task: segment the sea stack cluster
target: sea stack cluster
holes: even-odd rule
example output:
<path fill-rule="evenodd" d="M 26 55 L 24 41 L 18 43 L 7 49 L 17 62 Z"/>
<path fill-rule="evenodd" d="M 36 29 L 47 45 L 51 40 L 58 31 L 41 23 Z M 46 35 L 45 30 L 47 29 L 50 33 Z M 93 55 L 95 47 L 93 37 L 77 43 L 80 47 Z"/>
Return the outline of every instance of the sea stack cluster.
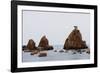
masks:
<path fill-rule="evenodd" d="M 42 52 L 48 50 L 53 50 L 53 46 L 50 46 L 49 43 L 48 38 L 47 40 L 46 36 L 43 36 L 40 41 L 38 46 L 37 48 L 35 42 L 31 39 L 29 40 L 27 46 L 23 46 L 23 50 L 27 52 L 29 52 L 27 51 L 31 52 L 31 55 L 38 54 L 39 54 L 39 57 L 46 56 L 47 56 L 47 53 L 46 52 Z"/>
<path fill-rule="evenodd" d="M 85 41 L 82 40 L 82 36 L 80 32 L 80 29 L 79 31 L 77 26 L 74 26 L 74 28 L 72 32 L 70 33 L 68 37 L 65 41 L 63 49 L 67 50 L 70 49 L 84 49 L 88 48 Z"/>
<path fill-rule="evenodd" d="M 67 53 L 69 49 L 70 50 L 74 50 L 81 53 L 81 49 L 85 49 L 82 51 L 87 51 L 85 52 L 90 53 L 90 50 L 86 44 L 87 43 L 83 40 L 82 39 L 82 35 L 80 31 L 77 26 L 74 26 L 74 28 L 67 38 L 66 39 L 64 44 L 62 49 L 61 47 L 61 50 L 58 51 L 57 49 L 55 50 L 54 51 L 54 52 L 58 52 L 63 53 L 63 52 Z M 31 52 L 31 56 L 32 55 L 38 54 L 38 57 L 43 57 L 47 56 L 47 51 L 49 50 L 53 50 L 54 49 L 53 46 L 49 45 L 49 41 L 46 36 L 43 36 L 40 40 L 39 44 L 37 47 L 36 44 L 32 39 L 29 40 L 27 45 L 25 46 L 23 46 L 23 51 L 26 52 L 24 51 L 29 52 Z M 74 53 L 75 55 L 75 52 Z"/>

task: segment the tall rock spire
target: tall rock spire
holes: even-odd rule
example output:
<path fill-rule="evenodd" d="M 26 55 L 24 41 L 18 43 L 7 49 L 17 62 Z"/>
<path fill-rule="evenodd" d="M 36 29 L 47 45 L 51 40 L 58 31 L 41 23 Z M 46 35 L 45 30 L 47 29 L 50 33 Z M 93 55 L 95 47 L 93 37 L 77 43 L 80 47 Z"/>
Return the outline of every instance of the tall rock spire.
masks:
<path fill-rule="evenodd" d="M 74 28 L 72 32 L 70 33 L 68 37 L 65 41 L 63 49 L 82 49 L 87 48 L 86 42 L 82 40 L 82 35 L 80 31 L 80 29 L 79 31 L 77 26 L 74 26 Z"/>
<path fill-rule="evenodd" d="M 27 48 L 30 50 L 36 50 L 35 42 L 31 39 L 28 41 Z"/>
<path fill-rule="evenodd" d="M 47 36 L 43 36 L 41 39 L 38 47 L 45 47 L 49 46 L 49 42 L 47 38 L 45 37 Z"/>
<path fill-rule="evenodd" d="M 53 46 L 50 46 L 49 43 L 48 38 L 47 40 L 46 36 L 43 36 L 40 41 L 38 47 L 40 47 L 41 50 L 52 50 L 53 48 Z"/>

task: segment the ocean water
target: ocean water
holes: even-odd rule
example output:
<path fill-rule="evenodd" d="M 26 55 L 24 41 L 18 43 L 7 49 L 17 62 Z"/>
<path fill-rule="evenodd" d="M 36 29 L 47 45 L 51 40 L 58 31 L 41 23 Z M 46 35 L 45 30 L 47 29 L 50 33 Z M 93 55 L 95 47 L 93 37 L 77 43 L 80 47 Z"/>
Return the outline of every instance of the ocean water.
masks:
<path fill-rule="evenodd" d="M 22 55 L 22 62 L 35 62 L 48 61 L 57 61 L 60 60 L 58 61 L 63 60 L 79 60 L 86 59 L 90 59 L 90 54 L 86 53 L 87 52 L 82 52 L 81 54 L 78 52 L 71 50 L 70 50 L 66 52 L 59 52 L 59 51 L 64 49 L 61 49 L 64 47 L 61 45 L 56 45 L 52 47 L 54 47 L 54 49 L 54 50 L 50 50 L 48 51 L 47 52 L 47 56 L 45 57 L 38 57 L 38 54 L 34 55 L 29 55 L 32 53 L 30 52 L 24 52 L 23 50 Z M 56 50 L 57 50 L 57 52 L 55 52 L 53 51 Z M 66 50 L 64 50 L 64 51 L 65 51 Z M 74 55 L 74 53 L 75 53 L 75 54 Z"/>

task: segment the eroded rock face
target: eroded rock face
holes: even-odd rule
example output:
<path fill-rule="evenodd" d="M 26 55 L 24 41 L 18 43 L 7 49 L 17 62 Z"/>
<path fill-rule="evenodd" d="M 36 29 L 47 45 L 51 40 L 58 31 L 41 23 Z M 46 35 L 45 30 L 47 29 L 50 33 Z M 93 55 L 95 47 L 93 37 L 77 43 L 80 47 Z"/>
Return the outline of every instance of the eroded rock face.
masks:
<path fill-rule="evenodd" d="M 43 36 L 40 41 L 38 46 L 40 49 L 41 50 L 52 50 L 53 48 L 53 46 L 50 46 L 49 43 L 48 38 L 47 40 L 46 36 Z"/>
<path fill-rule="evenodd" d="M 77 27 L 78 26 L 74 26 L 75 29 L 71 32 L 65 42 L 63 49 L 82 49 L 87 48 L 86 42 L 82 40 L 82 36 L 80 32 Z"/>
<path fill-rule="evenodd" d="M 45 37 L 47 36 L 43 36 L 41 39 L 38 47 L 45 47 L 49 46 L 49 43 L 47 38 Z"/>
<path fill-rule="evenodd" d="M 29 50 L 36 50 L 35 42 L 31 39 L 28 41 L 27 48 Z"/>

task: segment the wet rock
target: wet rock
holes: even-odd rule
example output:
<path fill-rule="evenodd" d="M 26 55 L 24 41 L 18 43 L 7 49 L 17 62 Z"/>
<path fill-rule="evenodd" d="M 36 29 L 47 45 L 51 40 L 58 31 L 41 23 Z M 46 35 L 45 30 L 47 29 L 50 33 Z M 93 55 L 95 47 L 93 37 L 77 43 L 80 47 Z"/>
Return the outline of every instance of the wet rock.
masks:
<path fill-rule="evenodd" d="M 40 52 L 38 56 L 39 57 L 46 57 L 47 55 L 47 53 L 45 52 Z"/>
<path fill-rule="evenodd" d="M 25 50 L 27 50 L 27 46 L 25 45 L 23 45 L 22 48 L 23 52 Z"/>
<path fill-rule="evenodd" d="M 77 52 L 80 52 L 81 50 L 82 49 L 78 49 Z"/>
<path fill-rule="evenodd" d="M 49 42 L 47 38 L 45 37 L 47 36 L 43 36 L 41 39 L 39 44 L 38 47 L 45 47 L 49 46 Z"/>
<path fill-rule="evenodd" d="M 80 31 L 81 30 L 78 30 L 77 26 L 74 26 L 74 30 L 70 33 L 68 37 L 65 41 L 63 49 L 67 50 L 68 49 L 82 49 L 87 48 L 86 42 L 82 40 L 82 35 Z"/>
<path fill-rule="evenodd" d="M 87 48 L 86 53 L 90 54 L 90 49 L 88 49 Z"/>
<path fill-rule="evenodd" d="M 47 46 L 43 48 L 45 49 L 43 50 L 53 50 L 53 46 Z"/>
<path fill-rule="evenodd" d="M 76 54 L 76 52 L 73 52 L 73 54 Z"/>
<path fill-rule="evenodd" d="M 58 51 L 61 53 L 65 51 L 63 50 Z"/>
<path fill-rule="evenodd" d="M 85 52 L 85 50 L 82 50 L 82 52 Z"/>

